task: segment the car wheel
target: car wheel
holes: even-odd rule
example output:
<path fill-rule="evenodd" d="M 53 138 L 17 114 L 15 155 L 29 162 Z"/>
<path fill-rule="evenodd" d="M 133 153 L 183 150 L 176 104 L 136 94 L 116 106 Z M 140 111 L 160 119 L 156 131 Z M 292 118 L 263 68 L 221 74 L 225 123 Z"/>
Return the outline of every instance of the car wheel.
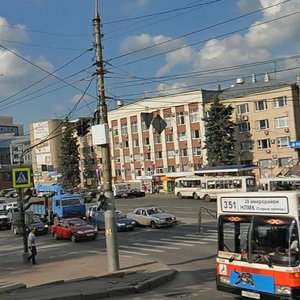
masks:
<path fill-rule="evenodd" d="M 53 238 L 56 240 L 60 239 L 59 238 L 56 232 L 53 234 Z"/>
<path fill-rule="evenodd" d="M 157 224 L 153 221 L 150 223 L 150 227 L 153 229 L 156 229 L 157 228 Z"/>
<path fill-rule="evenodd" d="M 209 195 L 205 195 L 204 198 L 204 199 L 206 202 L 210 202 L 211 201 L 211 197 Z"/>
<path fill-rule="evenodd" d="M 200 198 L 198 196 L 197 193 L 194 193 L 193 196 L 193 198 L 196 200 Z"/>
<path fill-rule="evenodd" d="M 178 198 L 182 199 L 183 198 L 181 193 L 179 193 L 177 194 Z"/>
<path fill-rule="evenodd" d="M 71 237 L 71 241 L 75 243 L 76 242 L 77 242 L 75 235 L 72 235 Z"/>
<path fill-rule="evenodd" d="M 18 231 L 16 227 L 13 227 L 13 233 L 16 235 L 18 235 Z"/>

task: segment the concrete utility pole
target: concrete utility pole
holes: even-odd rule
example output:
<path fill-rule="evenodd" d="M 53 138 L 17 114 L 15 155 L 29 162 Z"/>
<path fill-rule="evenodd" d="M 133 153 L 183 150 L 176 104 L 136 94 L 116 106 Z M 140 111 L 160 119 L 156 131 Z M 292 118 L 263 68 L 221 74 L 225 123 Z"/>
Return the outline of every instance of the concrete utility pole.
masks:
<path fill-rule="evenodd" d="M 117 239 L 117 235 L 115 213 L 115 206 L 114 195 L 112 191 L 112 182 L 111 165 L 110 146 L 108 142 L 107 144 L 101 145 L 102 161 L 102 169 L 103 183 L 105 198 L 104 208 L 105 212 L 105 228 L 106 242 L 107 254 L 108 272 L 114 272 L 119 270 L 119 260 Z M 97 65 L 99 104 L 99 108 L 97 122 L 99 124 L 108 124 L 107 106 L 106 101 L 104 83 L 104 72 L 102 51 L 100 19 L 98 11 L 98 0 L 96 0 L 95 13 L 93 20 L 95 36 L 96 57 Z"/>

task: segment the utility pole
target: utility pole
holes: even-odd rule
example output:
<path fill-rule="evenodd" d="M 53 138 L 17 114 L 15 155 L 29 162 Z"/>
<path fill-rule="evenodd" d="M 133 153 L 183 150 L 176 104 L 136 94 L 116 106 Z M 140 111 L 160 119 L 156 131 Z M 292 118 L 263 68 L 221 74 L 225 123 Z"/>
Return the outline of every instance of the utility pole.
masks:
<path fill-rule="evenodd" d="M 101 145 L 102 161 L 102 168 L 103 184 L 105 199 L 104 207 L 105 213 L 105 230 L 107 255 L 108 272 L 114 272 L 119 270 L 119 260 L 117 239 L 117 235 L 115 213 L 115 204 L 114 195 L 112 191 L 112 182 L 111 163 L 110 146 L 108 142 L 107 144 Z M 98 0 L 95 1 L 95 15 L 93 19 L 95 38 L 96 55 L 98 92 L 99 98 L 99 109 L 97 119 L 98 124 L 108 124 L 107 106 L 106 101 L 104 82 L 104 73 L 102 49 L 102 45 L 101 41 L 102 37 L 101 33 L 100 20 L 98 9 Z"/>

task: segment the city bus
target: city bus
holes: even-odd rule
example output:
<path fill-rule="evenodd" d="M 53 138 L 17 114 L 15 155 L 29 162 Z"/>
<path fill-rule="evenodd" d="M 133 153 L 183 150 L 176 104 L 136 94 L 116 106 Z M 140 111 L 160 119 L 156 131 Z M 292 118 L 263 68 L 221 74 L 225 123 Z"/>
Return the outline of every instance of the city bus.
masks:
<path fill-rule="evenodd" d="M 206 201 L 216 200 L 218 194 L 222 193 L 239 192 L 244 192 L 257 191 L 255 176 L 189 176 L 186 177 L 182 177 L 175 180 L 175 187 L 174 191 L 176 196 L 180 198 L 188 197 L 192 197 L 195 199 L 202 199 Z"/>
<path fill-rule="evenodd" d="M 276 177 L 264 178 L 260 179 L 260 185 L 262 189 L 262 190 L 269 191 L 281 191 L 296 190 L 300 190 L 300 176 L 289 176 L 285 177 L 281 176 L 283 177 Z"/>
<path fill-rule="evenodd" d="M 218 235 L 218 249 L 216 261 L 216 289 L 249 298 L 256 299 L 300 299 L 300 274 L 299 251 L 299 208 L 300 192 L 290 191 L 283 192 L 262 192 L 236 193 L 220 195 L 217 200 Z"/>

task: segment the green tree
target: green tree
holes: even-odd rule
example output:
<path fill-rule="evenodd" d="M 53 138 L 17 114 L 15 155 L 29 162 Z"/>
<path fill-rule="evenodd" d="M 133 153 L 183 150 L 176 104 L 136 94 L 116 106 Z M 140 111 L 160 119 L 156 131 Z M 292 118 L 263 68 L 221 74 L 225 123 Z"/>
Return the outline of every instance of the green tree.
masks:
<path fill-rule="evenodd" d="M 59 158 L 59 168 L 62 175 L 61 185 L 66 189 L 72 189 L 77 186 L 80 182 L 79 155 L 77 140 L 77 138 L 73 136 L 72 131 L 73 130 L 67 129 L 66 130 L 63 135 L 61 142 L 61 155 Z"/>
<path fill-rule="evenodd" d="M 203 121 L 206 122 L 206 143 L 205 147 L 207 151 L 208 166 L 215 166 L 232 165 L 236 163 L 236 159 L 234 147 L 236 142 L 235 137 L 235 124 L 232 120 L 231 117 L 233 109 L 232 106 L 225 106 L 221 101 L 219 97 L 215 97 L 207 114 L 207 117 L 203 118 Z"/>

